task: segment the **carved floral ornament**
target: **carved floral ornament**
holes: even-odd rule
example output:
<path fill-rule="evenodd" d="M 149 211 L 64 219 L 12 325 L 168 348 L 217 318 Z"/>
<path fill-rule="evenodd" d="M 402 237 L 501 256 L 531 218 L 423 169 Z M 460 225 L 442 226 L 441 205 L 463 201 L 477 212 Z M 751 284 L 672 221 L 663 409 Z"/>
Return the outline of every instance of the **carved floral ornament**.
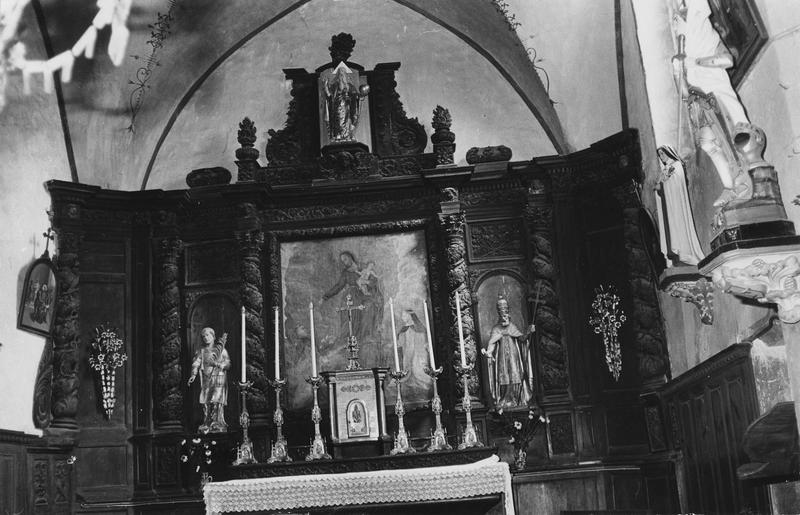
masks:
<path fill-rule="evenodd" d="M 777 305 L 779 318 L 785 323 L 795 324 L 800 320 L 800 290 L 798 286 L 798 275 L 800 275 L 800 261 L 796 255 L 764 257 L 757 258 L 745 266 L 737 267 L 741 261 L 731 265 L 723 265 L 712 272 L 713 281 L 716 286 L 727 292 L 735 295 L 754 299 L 761 303 L 773 303 Z"/>

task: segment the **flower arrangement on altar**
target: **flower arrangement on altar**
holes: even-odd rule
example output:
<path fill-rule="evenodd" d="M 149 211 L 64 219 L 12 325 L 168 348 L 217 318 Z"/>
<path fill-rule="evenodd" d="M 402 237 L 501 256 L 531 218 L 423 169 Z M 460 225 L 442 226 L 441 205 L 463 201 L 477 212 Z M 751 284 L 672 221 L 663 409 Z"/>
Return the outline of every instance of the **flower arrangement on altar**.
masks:
<path fill-rule="evenodd" d="M 102 404 L 106 417 L 110 419 L 116 402 L 115 389 L 115 381 L 116 369 L 122 367 L 128 356 L 123 349 L 124 341 L 119 337 L 115 328 L 107 328 L 102 325 L 95 329 L 95 334 L 90 344 L 88 361 L 92 369 L 100 373 L 101 382 Z"/>
<path fill-rule="evenodd" d="M 592 303 L 592 314 L 589 318 L 589 323 L 594 329 L 595 334 L 602 334 L 605 350 L 605 357 L 608 369 L 616 381 L 618 381 L 622 368 L 621 350 L 618 336 L 618 332 L 621 326 L 626 320 L 626 316 L 620 306 L 620 299 L 613 286 L 595 288 L 595 298 Z"/>
<path fill-rule="evenodd" d="M 211 473 L 212 468 L 220 459 L 219 453 L 222 452 L 219 448 L 217 440 L 210 436 L 208 437 L 197 437 L 190 439 L 183 439 L 181 442 L 181 454 L 180 458 L 181 462 L 192 468 L 194 473 L 201 474 L 201 485 L 213 480 Z"/>
<path fill-rule="evenodd" d="M 533 407 L 526 412 L 506 412 L 502 409 L 497 411 L 497 417 L 502 429 L 502 433 L 508 436 L 508 443 L 512 444 L 514 448 L 515 465 L 518 471 L 525 468 L 527 461 L 527 451 L 530 444 L 533 440 L 539 428 L 545 424 L 549 423 L 549 418 L 542 413 L 539 413 L 537 408 Z"/>

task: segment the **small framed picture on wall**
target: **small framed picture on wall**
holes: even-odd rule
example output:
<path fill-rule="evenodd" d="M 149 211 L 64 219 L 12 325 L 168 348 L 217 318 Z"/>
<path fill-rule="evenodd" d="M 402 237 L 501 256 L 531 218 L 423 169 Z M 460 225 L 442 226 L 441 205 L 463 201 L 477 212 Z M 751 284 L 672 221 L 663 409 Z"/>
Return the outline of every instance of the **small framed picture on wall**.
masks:
<path fill-rule="evenodd" d="M 44 336 L 50 336 L 53 324 L 56 295 L 56 282 L 55 271 L 52 261 L 45 255 L 34 261 L 27 271 L 23 285 L 18 317 L 18 329 Z"/>

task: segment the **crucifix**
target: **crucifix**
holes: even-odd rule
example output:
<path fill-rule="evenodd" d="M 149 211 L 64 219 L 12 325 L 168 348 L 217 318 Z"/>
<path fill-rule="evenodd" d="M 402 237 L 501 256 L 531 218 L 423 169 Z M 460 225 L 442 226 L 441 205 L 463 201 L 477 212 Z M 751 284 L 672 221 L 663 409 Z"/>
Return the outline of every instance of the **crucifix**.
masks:
<path fill-rule="evenodd" d="M 346 370 L 357 370 L 361 369 L 358 356 L 359 349 L 357 339 L 353 332 L 352 310 L 358 310 L 360 311 L 365 309 L 364 305 L 355 306 L 351 295 L 347 293 L 345 300 L 345 306 L 336 310 L 339 312 L 347 312 L 348 321 L 349 335 L 347 346 L 348 354 L 347 358 L 348 362 Z"/>

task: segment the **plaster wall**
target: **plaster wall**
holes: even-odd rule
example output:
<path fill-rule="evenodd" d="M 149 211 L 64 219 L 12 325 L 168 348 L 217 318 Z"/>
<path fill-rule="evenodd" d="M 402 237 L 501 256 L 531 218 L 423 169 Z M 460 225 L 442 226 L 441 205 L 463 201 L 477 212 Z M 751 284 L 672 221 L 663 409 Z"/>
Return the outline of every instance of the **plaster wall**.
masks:
<path fill-rule="evenodd" d="M 50 200 L 43 183 L 50 179 L 71 180 L 55 95 L 36 91 L 30 96 L 23 96 L 21 80 L 15 75 L 7 84 L 7 105 L 0 115 L 0 217 L 4 229 L 0 234 L 0 284 L 4 285 L 0 293 L 0 393 L 0 428 L 39 434 L 32 421 L 33 390 L 39 361 L 46 342 L 44 337 L 17 330 L 17 311 L 25 273 L 30 263 L 41 255 L 44 249 L 43 233 L 50 224 L 46 212 L 50 206 Z M 41 58 L 45 53 L 33 13 L 29 12 L 22 23 L 31 28 L 25 36 L 29 59 Z"/>
<path fill-rule="evenodd" d="M 335 30 L 352 33 L 357 41 L 351 60 L 371 70 L 379 62 L 401 61 L 397 75 L 397 89 L 408 115 L 419 119 L 430 136 L 432 111 L 437 104 L 450 108 L 456 140 L 456 161 L 462 163 L 469 147 L 503 144 L 511 148 L 516 160 L 555 153 L 555 149 L 534 116 L 514 90 L 485 58 L 450 32 L 414 11 L 389 0 L 373 2 L 369 11 L 364 11 L 363 2 L 356 0 L 316 0 L 297 9 L 251 40 L 233 54 L 206 79 L 181 112 L 158 154 L 147 188 L 185 188 L 184 175 L 196 167 L 225 166 L 235 175 L 234 156 L 238 124 L 245 115 L 251 117 L 260 132 L 256 146 L 263 155 L 268 129 L 279 129 L 284 125 L 290 97 L 289 86 L 284 79 L 283 68 L 304 68 L 309 71 L 329 61 L 328 48 L 332 33 L 330 18 L 340 17 Z"/>
<path fill-rule="evenodd" d="M 571 150 L 579 150 L 622 129 L 615 35 L 614 0 L 506 0 L 510 12 L 519 24 L 516 31 L 525 48 L 536 53 L 537 65 L 546 70 L 538 72 L 543 83 L 547 84 L 547 75 L 550 85 L 549 91 Z"/>
<path fill-rule="evenodd" d="M 800 62 L 797 57 L 800 53 L 800 9 L 793 3 L 761 0 L 756 3 L 767 30 L 769 41 L 740 86 L 738 91 L 751 122 L 763 128 L 767 137 L 765 157 L 777 170 L 784 204 L 789 219 L 794 222 L 796 229 L 800 227 L 800 207 L 793 203 L 800 193 L 800 108 Z"/>
<path fill-rule="evenodd" d="M 653 214 L 656 200 L 653 187 L 660 171 L 653 147 L 664 144 L 676 145 L 678 134 L 678 110 L 679 100 L 671 74 L 671 58 L 675 51 L 670 31 L 668 13 L 665 2 L 651 2 L 644 0 L 633 0 L 621 3 L 623 36 L 635 31 L 640 49 L 642 82 L 635 62 L 625 59 L 625 79 L 629 118 L 633 127 L 642 126 L 643 164 L 645 175 L 642 196 L 645 207 Z M 679 375 L 730 345 L 752 336 L 753 325 L 769 313 L 768 308 L 717 291 L 714 300 L 714 323 L 710 326 L 700 323 L 698 310 L 692 305 L 663 293 L 660 296 L 665 323 L 673 378 Z M 714 236 L 710 224 L 713 212 L 710 206 L 721 190 L 721 184 L 711 162 L 702 152 L 692 154 L 691 135 L 683 119 L 684 127 L 681 137 L 680 153 L 685 156 L 690 196 L 697 232 L 704 250 L 710 252 L 709 242 Z M 765 102 L 765 98 L 771 95 L 760 93 L 750 101 L 745 91 L 748 86 L 759 92 L 766 86 L 753 82 L 757 68 L 767 66 L 763 61 L 769 57 L 765 54 L 759 59 L 740 92 L 744 105 L 759 104 L 758 111 L 766 104 L 778 102 L 775 98 Z M 786 108 L 773 107 L 770 116 L 772 123 L 784 127 L 787 123 Z M 624 37 L 625 50 L 634 44 Z M 637 90 L 637 82 L 645 85 L 645 91 Z M 752 122 L 761 123 L 753 117 L 753 109 L 749 109 Z M 800 71 L 800 66 L 792 65 L 795 72 Z M 768 2 L 767 10 L 775 3 Z M 765 127 L 769 139 L 770 129 Z"/>

